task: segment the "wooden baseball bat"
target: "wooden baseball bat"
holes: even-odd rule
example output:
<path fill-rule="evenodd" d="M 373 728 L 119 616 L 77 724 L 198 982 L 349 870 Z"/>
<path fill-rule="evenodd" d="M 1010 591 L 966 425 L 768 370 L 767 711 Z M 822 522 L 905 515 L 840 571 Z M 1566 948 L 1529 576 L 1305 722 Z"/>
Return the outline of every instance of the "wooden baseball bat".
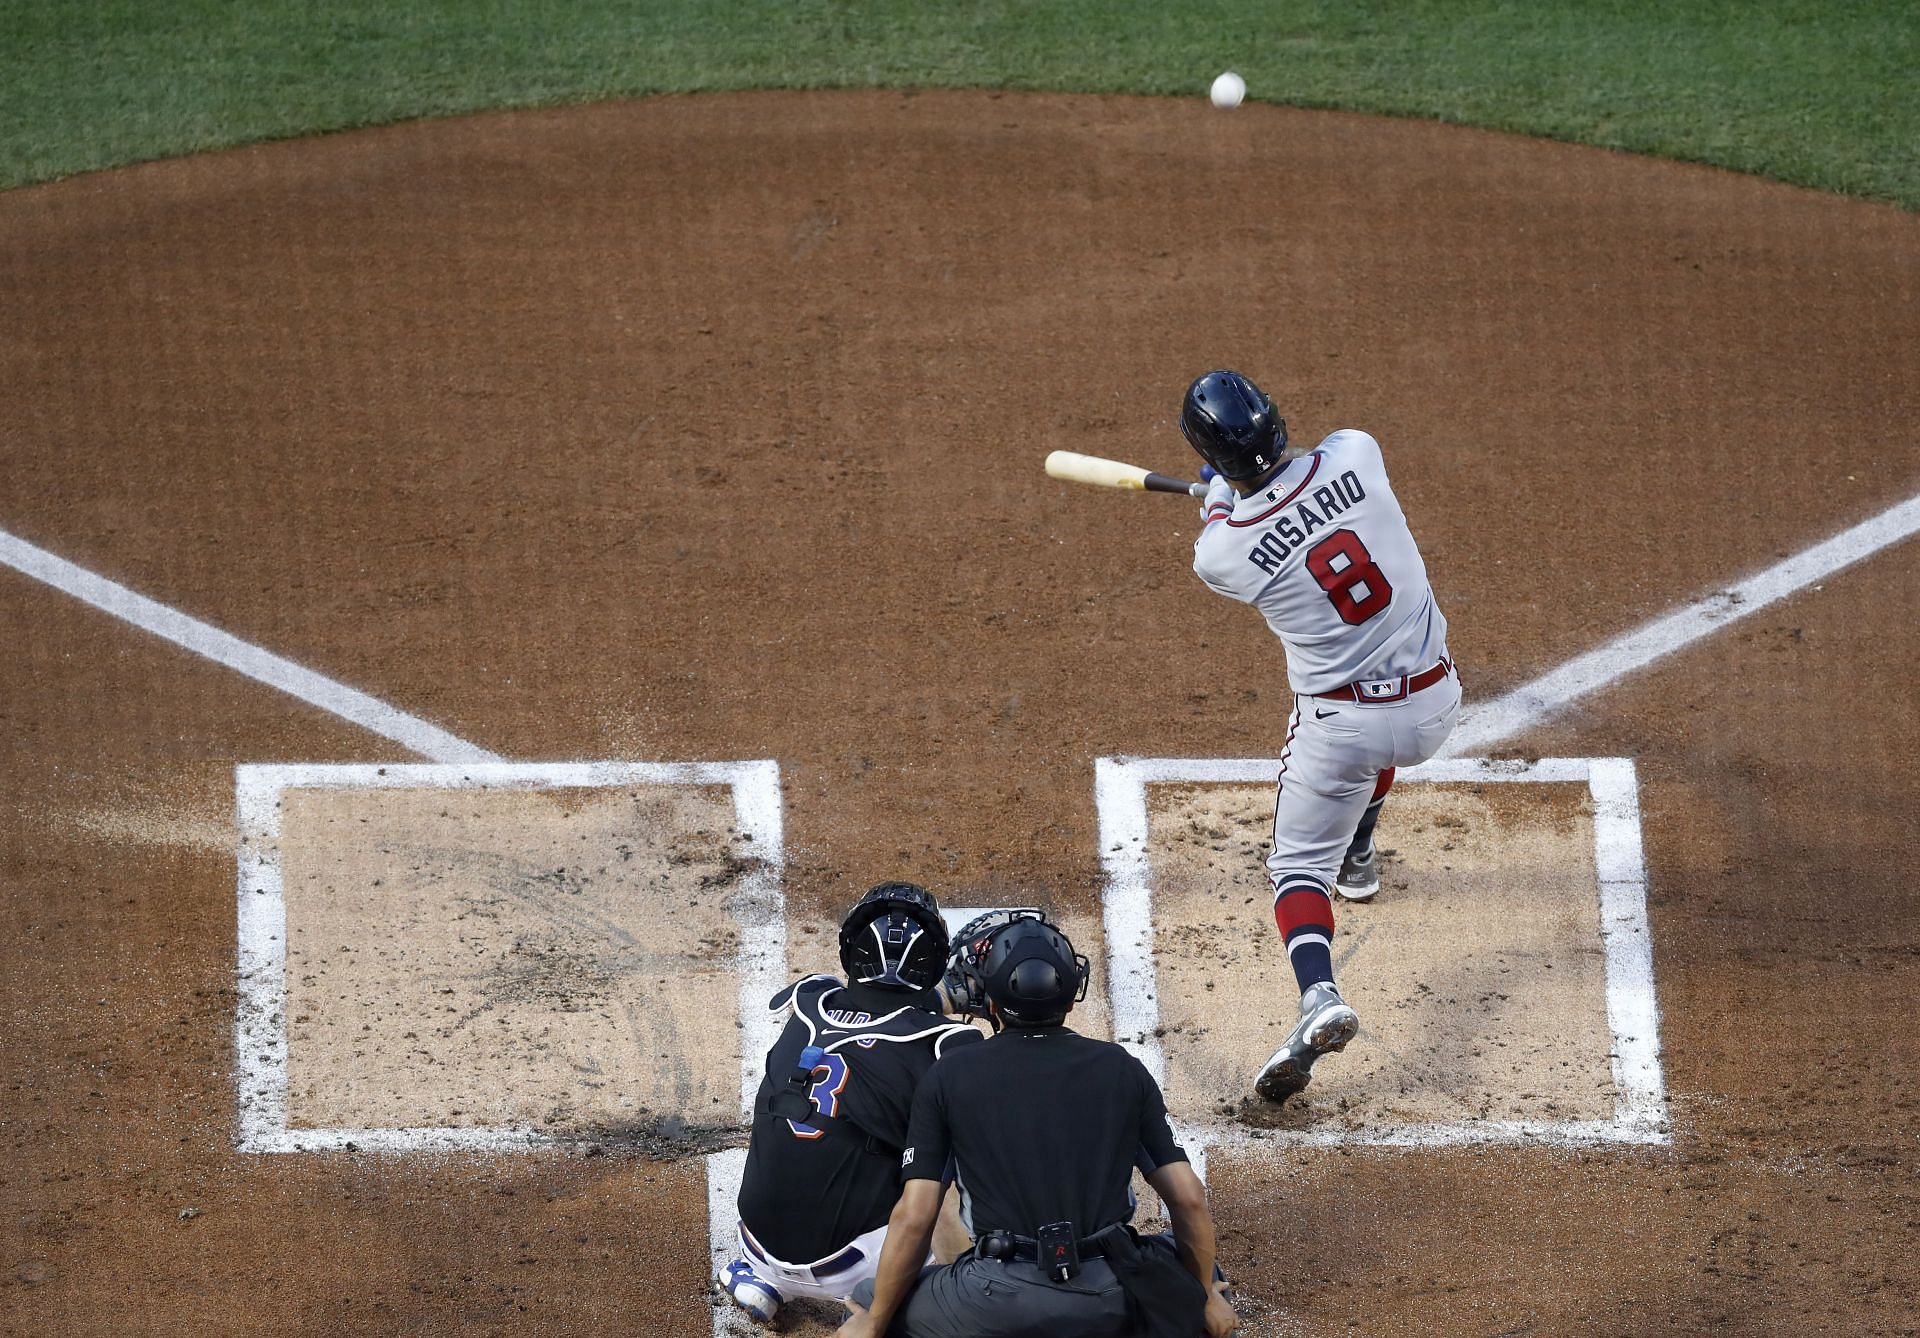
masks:
<path fill-rule="evenodd" d="M 1117 461 L 1057 449 L 1047 455 L 1044 470 L 1050 477 L 1086 484 L 1124 489 L 1174 493 L 1204 498 L 1207 485 L 1153 472 Z"/>

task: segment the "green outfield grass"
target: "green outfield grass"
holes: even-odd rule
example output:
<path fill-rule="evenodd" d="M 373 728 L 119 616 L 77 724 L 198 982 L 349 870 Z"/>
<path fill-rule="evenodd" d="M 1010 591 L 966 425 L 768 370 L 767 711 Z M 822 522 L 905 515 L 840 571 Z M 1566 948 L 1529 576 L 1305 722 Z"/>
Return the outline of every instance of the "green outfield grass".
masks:
<path fill-rule="evenodd" d="M 0 0 L 0 187 L 244 142 L 495 107 L 541 105 L 652 93 L 765 87 L 964 86 L 1202 95 L 1213 74 L 1228 67 L 1245 74 L 1254 99 L 1434 118 L 1709 163 L 1920 208 L 1920 5 L 1913 0 L 1571 0 L 1229 3 L 1225 0 L 921 0 L 655 0 L 647 4 L 542 0 Z"/>

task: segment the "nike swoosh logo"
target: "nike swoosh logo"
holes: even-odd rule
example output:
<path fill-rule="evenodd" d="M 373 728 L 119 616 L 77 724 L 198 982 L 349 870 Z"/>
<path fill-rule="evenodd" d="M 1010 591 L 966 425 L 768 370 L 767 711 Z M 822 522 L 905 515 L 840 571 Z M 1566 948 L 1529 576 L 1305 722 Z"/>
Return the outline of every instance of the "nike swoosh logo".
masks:
<path fill-rule="evenodd" d="M 1316 708 L 1315 715 L 1316 719 L 1324 719 L 1337 714 L 1335 710 L 1322 711 Z"/>

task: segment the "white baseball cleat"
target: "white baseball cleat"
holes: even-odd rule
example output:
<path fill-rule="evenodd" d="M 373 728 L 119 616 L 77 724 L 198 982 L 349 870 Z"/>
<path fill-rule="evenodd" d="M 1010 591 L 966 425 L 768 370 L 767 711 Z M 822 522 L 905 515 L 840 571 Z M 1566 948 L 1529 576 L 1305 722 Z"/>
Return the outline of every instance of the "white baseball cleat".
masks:
<path fill-rule="evenodd" d="M 1358 1032 L 1358 1017 L 1330 982 L 1311 986 L 1301 998 L 1301 1019 L 1282 1046 L 1272 1056 L 1256 1078 L 1255 1090 L 1266 1101 L 1280 1104 L 1309 1085 L 1313 1063 L 1323 1054 L 1340 1051 Z"/>
<path fill-rule="evenodd" d="M 1370 844 L 1363 857 L 1357 857 L 1350 851 L 1345 856 L 1335 882 L 1335 891 L 1343 900 L 1359 902 L 1371 899 L 1379 889 L 1378 861 L 1376 848 Z"/>
<path fill-rule="evenodd" d="M 754 1274 L 752 1270 L 743 1260 L 735 1259 L 721 1266 L 716 1275 L 716 1281 L 721 1291 L 758 1323 L 771 1323 L 784 1301 L 782 1294 Z"/>

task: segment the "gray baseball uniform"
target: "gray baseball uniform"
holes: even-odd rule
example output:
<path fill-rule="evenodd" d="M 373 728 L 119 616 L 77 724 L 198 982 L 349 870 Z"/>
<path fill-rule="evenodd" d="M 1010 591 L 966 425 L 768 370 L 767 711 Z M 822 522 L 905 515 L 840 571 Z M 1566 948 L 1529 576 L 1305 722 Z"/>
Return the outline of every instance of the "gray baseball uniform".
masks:
<path fill-rule="evenodd" d="M 1196 542 L 1194 569 L 1212 590 L 1257 608 L 1284 645 L 1289 683 L 1297 696 L 1282 751 L 1272 852 L 1266 865 L 1277 896 L 1309 880 L 1330 892 L 1341 858 L 1384 772 L 1428 759 L 1443 745 L 1457 719 L 1461 688 L 1446 653 L 1446 622 L 1437 605 L 1418 549 L 1387 477 L 1378 443 L 1364 431 L 1345 429 L 1329 435 L 1311 452 L 1287 465 L 1260 491 L 1242 498 L 1222 479 L 1214 479 L 1204 504 L 1205 527 Z"/>

